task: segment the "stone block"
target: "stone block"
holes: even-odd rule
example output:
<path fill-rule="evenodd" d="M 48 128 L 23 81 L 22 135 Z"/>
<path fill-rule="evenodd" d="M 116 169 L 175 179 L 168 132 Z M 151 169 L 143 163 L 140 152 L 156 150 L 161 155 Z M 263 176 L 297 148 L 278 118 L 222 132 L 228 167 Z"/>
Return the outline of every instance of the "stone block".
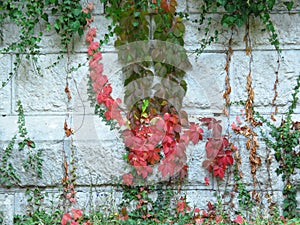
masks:
<path fill-rule="evenodd" d="M 76 158 L 78 171 L 76 171 L 77 175 L 77 184 L 82 185 L 91 183 L 98 184 L 107 184 L 118 183 L 126 168 L 126 164 L 122 157 L 126 153 L 123 142 L 116 137 L 114 139 L 113 134 L 110 141 L 86 142 L 77 141 L 73 144 L 77 152 Z"/>
<path fill-rule="evenodd" d="M 61 111 L 66 111 L 66 107 L 67 97 L 64 93 L 65 88 L 66 84 L 66 58 L 61 59 L 60 63 L 53 68 L 48 70 L 46 67 L 52 65 L 52 63 L 56 61 L 58 55 L 41 55 L 38 60 L 37 65 L 41 66 L 42 72 L 41 70 L 42 76 L 36 73 L 30 62 L 26 61 L 22 62 L 18 72 L 18 76 L 16 77 L 15 92 L 15 98 L 21 100 L 25 112 L 39 113 L 45 113 Z"/>
<path fill-rule="evenodd" d="M 30 149 L 25 148 L 20 152 L 17 145 L 12 151 L 12 155 L 9 159 L 9 161 L 15 169 L 16 173 L 20 178 L 20 183 L 17 185 L 26 186 L 32 186 L 37 185 L 47 187 L 45 186 L 61 185 L 61 179 L 64 173 L 62 168 L 63 162 L 62 143 L 55 143 L 47 142 L 40 143 L 36 142 L 36 149 Z M 27 172 L 24 167 L 24 162 L 29 159 L 29 155 L 32 155 L 36 153 L 38 149 L 42 149 L 42 160 L 43 158 L 42 167 L 42 178 L 38 178 L 36 173 L 33 168 L 29 166 L 29 170 Z"/>
<path fill-rule="evenodd" d="M 9 74 L 12 70 L 12 67 L 11 56 L 9 55 L 0 54 L 0 69 L 1 67 L 0 76 L 0 103 L 1 101 L 0 108 L 0 115 L 2 115 L 4 116 L 11 113 L 11 105 L 12 85 L 12 81 L 10 80 L 5 87 L 2 87 L 2 82 L 7 82 L 8 77 L 9 79 Z"/>
<path fill-rule="evenodd" d="M 214 54 L 206 53 L 208 54 L 203 54 L 198 57 L 191 57 L 190 60 L 192 65 L 192 69 L 187 71 L 186 81 L 187 83 L 187 92 L 185 97 L 183 101 L 183 107 L 192 109 L 194 111 L 198 112 L 201 110 L 212 113 L 217 112 L 222 112 L 223 102 L 222 96 L 223 94 L 223 86 L 225 73 L 224 69 L 225 61 L 225 54 Z"/>
<path fill-rule="evenodd" d="M 300 29 L 298 26 L 294 26 L 294 24 L 299 24 L 300 19 L 298 14 L 272 14 L 271 16 L 275 29 L 278 34 L 278 39 L 280 43 L 280 49 L 299 49 L 300 41 Z M 259 19 L 251 20 L 250 32 L 252 44 L 253 49 L 275 49 L 269 42 L 270 37 L 268 31 L 261 31 L 264 26 Z"/>
<path fill-rule="evenodd" d="M 276 79 L 275 73 L 277 69 L 277 52 L 253 51 L 252 74 L 252 86 L 254 89 L 254 106 L 263 107 L 271 106 L 272 100 L 274 96 L 274 83 Z M 296 65 L 299 65 L 299 60 L 296 56 L 297 52 L 287 51 L 283 51 L 281 55 L 279 74 L 278 95 L 276 102 L 279 106 L 286 106 L 291 100 L 291 96 L 297 77 L 300 72 Z M 249 62 L 250 58 L 243 52 L 234 52 L 230 67 L 230 76 L 232 91 L 230 97 L 233 102 L 242 100 L 244 102 L 247 98 L 246 86 L 247 80 L 247 76 L 249 73 Z M 270 112 L 270 108 L 266 108 L 262 113 Z M 285 109 L 283 110 L 279 107 L 280 112 L 284 113 Z"/>
<path fill-rule="evenodd" d="M 0 193 L 0 216 L 1 216 L 3 220 L 3 224 L 9 224 L 7 225 L 13 224 L 14 208 L 14 195 L 12 194 Z"/>

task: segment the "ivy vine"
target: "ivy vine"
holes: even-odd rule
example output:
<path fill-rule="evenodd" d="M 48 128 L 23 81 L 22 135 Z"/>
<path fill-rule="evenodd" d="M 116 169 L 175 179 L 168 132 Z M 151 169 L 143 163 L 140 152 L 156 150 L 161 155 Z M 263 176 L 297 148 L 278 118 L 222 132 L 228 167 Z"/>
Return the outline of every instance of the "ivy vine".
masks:
<path fill-rule="evenodd" d="M 24 114 L 23 107 L 20 101 L 18 101 L 18 106 L 17 110 L 18 114 L 18 134 L 14 135 L 10 141 L 7 147 L 0 151 L 0 186 L 5 186 L 9 187 L 15 185 L 19 185 L 21 181 L 20 173 L 18 172 L 13 163 L 13 156 L 18 153 L 15 153 L 16 145 L 18 146 L 18 152 L 23 151 L 25 157 L 23 161 L 23 167 L 26 172 L 31 172 L 33 176 L 35 176 L 38 178 L 42 178 L 42 166 L 43 162 L 42 155 L 42 149 L 36 149 L 36 145 L 34 141 L 27 135 L 27 131 Z"/>
<path fill-rule="evenodd" d="M 294 87 L 294 91 L 292 95 L 292 102 L 288 109 L 285 118 L 281 122 L 280 126 L 276 126 L 262 116 L 257 112 L 256 113 L 257 118 L 265 125 L 269 128 L 269 132 L 264 132 L 262 129 L 261 132 L 262 136 L 268 147 L 272 148 L 274 150 L 275 158 L 279 165 L 276 170 L 277 175 L 281 175 L 284 186 L 283 193 L 284 197 L 283 204 L 283 215 L 290 218 L 299 217 L 300 215 L 297 209 L 297 201 L 296 197 L 297 193 L 297 185 L 292 178 L 296 173 L 296 169 L 300 169 L 300 162 L 299 141 L 300 135 L 299 122 L 293 122 L 292 116 L 297 105 L 299 99 L 298 94 L 300 91 L 300 76 L 298 76 L 296 86 Z"/>
<path fill-rule="evenodd" d="M 275 28 L 270 15 L 275 6 L 281 2 L 277 0 L 258 0 L 254 1 L 252 0 L 248 1 L 232 0 L 203 0 L 203 4 L 201 6 L 201 11 L 200 18 L 194 21 L 202 25 L 203 25 L 206 20 L 208 21 L 208 25 L 205 29 L 205 35 L 207 36 L 211 27 L 211 22 L 212 18 L 208 13 L 217 12 L 222 12 L 222 17 L 219 22 L 222 27 L 231 29 L 234 28 L 239 28 L 243 26 L 247 25 L 250 16 L 260 19 L 264 26 L 261 30 L 266 30 L 270 33 L 269 40 L 270 44 L 274 46 L 277 51 L 281 50 L 280 49 L 280 44 L 278 39 L 278 35 Z M 213 42 L 218 40 L 219 31 L 215 29 L 214 35 L 209 38 L 205 38 L 201 40 L 201 45 L 197 52 L 201 53 L 207 45 Z M 284 1 L 283 3 L 288 11 L 292 10 L 295 1 Z"/>
<path fill-rule="evenodd" d="M 91 13 L 92 9 L 83 10 L 80 0 L 66 0 L 62 1 L 56 0 L 43 0 L 39 1 L 31 0 L 20 0 L 18 1 L 10 0 L 0 2 L 0 27 L 7 22 L 11 22 L 16 25 L 20 35 L 16 38 L 17 40 L 10 43 L 0 51 L 3 54 L 14 53 L 16 57 L 14 64 L 13 71 L 9 73 L 6 81 L 2 81 L 2 87 L 6 86 L 10 80 L 16 73 L 24 55 L 27 60 L 32 60 L 38 73 L 41 73 L 40 68 L 37 64 L 38 55 L 41 53 L 40 48 L 41 40 L 45 33 L 42 30 L 38 29 L 38 25 L 44 23 L 46 33 L 52 29 L 53 29 L 60 35 L 61 39 L 62 52 L 67 51 L 72 39 L 76 34 L 83 35 L 84 28 L 88 22 L 92 19 Z M 54 17 L 54 22 L 49 18 Z M 60 56 L 58 60 L 62 57 Z"/>

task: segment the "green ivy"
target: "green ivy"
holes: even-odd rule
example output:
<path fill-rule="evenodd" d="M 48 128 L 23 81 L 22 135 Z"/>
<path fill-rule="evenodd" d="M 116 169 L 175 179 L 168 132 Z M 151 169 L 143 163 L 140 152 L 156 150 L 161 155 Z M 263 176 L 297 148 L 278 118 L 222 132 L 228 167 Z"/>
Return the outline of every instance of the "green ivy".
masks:
<path fill-rule="evenodd" d="M 17 120 L 18 126 L 18 134 L 14 135 L 6 148 L 4 148 L 2 152 L 0 150 L 0 185 L 9 187 L 13 185 L 18 185 L 21 181 L 20 176 L 15 167 L 12 163 L 13 155 L 17 154 L 15 151 L 15 147 L 16 143 L 18 147 L 18 152 L 23 151 L 25 157 L 23 161 L 23 167 L 26 172 L 31 172 L 33 176 L 37 176 L 38 178 L 42 178 L 42 165 L 43 161 L 42 156 L 42 149 L 35 149 L 36 145 L 27 134 L 28 134 L 25 122 L 25 119 L 23 107 L 20 101 L 17 102 L 18 122 Z"/>
<path fill-rule="evenodd" d="M 292 97 L 292 102 L 288 109 L 286 114 L 285 119 L 282 119 L 281 124 L 277 126 L 268 121 L 257 112 L 256 113 L 257 118 L 270 129 L 268 133 L 261 131 L 262 136 L 268 147 L 274 149 L 275 158 L 279 165 L 276 171 L 277 175 L 281 175 L 285 186 L 284 185 L 283 193 L 284 197 L 283 204 L 283 216 L 290 218 L 299 217 L 300 215 L 297 209 L 297 201 L 296 197 L 297 193 L 297 188 L 296 183 L 292 179 L 292 175 L 296 173 L 295 169 L 300 169 L 300 158 L 299 145 L 300 131 L 297 123 L 293 123 L 292 116 L 299 100 L 297 96 L 300 90 L 300 76 L 298 76 L 296 85 L 293 92 Z"/>
<path fill-rule="evenodd" d="M 6 1 L 0 1 L 0 26 L 7 22 L 15 24 L 20 35 L 14 38 L 18 40 L 11 43 L 6 47 L 0 51 L 0 53 L 15 53 L 16 57 L 13 70 L 8 76 L 6 80 L 2 82 L 2 87 L 6 86 L 9 81 L 17 72 L 24 55 L 27 60 L 32 59 L 34 64 L 36 64 L 40 50 L 40 43 L 45 33 L 42 31 L 37 32 L 38 26 L 44 22 L 46 31 L 53 29 L 60 35 L 61 39 L 62 50 L 66 51 L 72 40 L 72 39 L 76 34 L 83 35 L 84 27 L 87 23 L 87 19 L 91 19 L 91 12 L 85 13 L 79 0 L 42 0 L 38 1 L 34 0 L 8 0 Z M 35 67 L 39 74 L 41 73 L 39 65 Z M 54 17 L 56 18 L 53 23 L 49 18 Z"/>
<path fill-rule="evenodd" d="M 219 23 L 226 29 L 239 28 L 247 24 L 249 19 L 251 16 L 260 19 L 265 26 L 261 30 L 266 30 L 270 33 L 269 40 L 270 44 L 274 46 L 277 51 L 279 51 L 279 44 L 278 35 L 276 31 L 272 21 L 270 15 L 275 5 L 282 1 L 276 0 L 259 0 L 255 1 L 251 0 L 246 1 L 236 0 L 202 0 L 203 4 L 201 6 L 201 12 L 199 20 L 194 20 L 201 25 L 203 25 L 205 20 L 207 20 L 208 24 L 205 28 L 205 36 L 208 36 L 210 30 L 212 17 L 208 16 L 211 12 L 222 12 L 222 17 Z M 206 46 L 206 45 L 218 40 L 218 35 L 219 31 L 215 29 L 215 33 L 207 39 L 207 38 L 202 39 L 200 49 L 197 51 L 201 53 Z M 294 4 L 294 1 L 285 1 L 283 2 L 289 12 L 291 10 Z"/>

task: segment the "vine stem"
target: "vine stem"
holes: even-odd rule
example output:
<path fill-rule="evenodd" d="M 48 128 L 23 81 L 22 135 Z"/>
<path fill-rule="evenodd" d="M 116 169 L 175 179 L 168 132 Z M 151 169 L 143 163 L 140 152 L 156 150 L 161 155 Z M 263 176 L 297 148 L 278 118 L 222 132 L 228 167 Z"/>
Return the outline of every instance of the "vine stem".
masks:
<path fill-rule="evenodd" d="M 233 28 L 231 30 L 231 35 L 228 42 L 228 49 L 226 52 L 226 61 L 225 68 L 224 68 L 226 72 L 225 81 L 225 90 L 223 96 L 223 97 L 225 101 L 225 105 L 223 109 L 223 113 L 227 116 L 229 116 L 230 98 L 231 89 L 230 80 L 230 69 L 231 59 L 233 52 L 232 46 Z"/>
<path fill-rule="evenodd" d="M 275 116 L 276 115 L 278 111 L 278 107 L 276 103 L 275 103 L 278 96 L 278 92 L 277 90 L 279 82 L 279 77 L 280 61 L 280 53 L 281 52 L 277 51 L 277 67 L 275 73 L 275 80 L 273 89 L 274 91 L 274 95 L 272 100 L 272 104 L 274 108 L 274 112 L 271 112 L 271 119 L 274 121 L 276 121 Z"/>

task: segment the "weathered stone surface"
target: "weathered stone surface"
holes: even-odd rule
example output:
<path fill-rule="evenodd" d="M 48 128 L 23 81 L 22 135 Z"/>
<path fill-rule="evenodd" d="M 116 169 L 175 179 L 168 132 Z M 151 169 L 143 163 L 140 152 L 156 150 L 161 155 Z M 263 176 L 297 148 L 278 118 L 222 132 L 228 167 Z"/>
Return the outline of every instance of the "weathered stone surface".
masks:
<path fill-rule="evenodd" d="M 77 150 L 77 154 L 76 158 L 78 165 L 77 175 L 78 175 L 77 183 L 82 185 L 90 183 L 91 181 L 96 184 L 107 184 L 119 182 L 121 177 L 123 174 L 126 167 L 125 161 L 123 160 L 123 156 L 126 152 L 123 144 L 121 140 L 111 134 L 111 139 L 108 141 L 95 142 L 91 143 L 87 142 L 75 142 L 74 145 Z"/>
<path fill-rule="evenodd" d="M 225 54 L 209 54 L 203 54 L 198 57 L 191 57 L 190 60 L 192 64 L 192 69 L 187 71 L 186 80 L 188 89 L 185 97 L 184 98 L 183 107 L 188 108 L 196 112 L 200 110 L 211 113 L 220 112 L 222 111 L 223 101 L 222 97 L 223 93 L 223 87 L 225 72 L 223 69 L 225 64 Z"/>
<path fill-rule="evenodd" d="M 27 156 L 26 151 L 18 152 L 17 145 L 13 152 L 14 164 L 22 180 L 21 185 L 41 186 L 43 191 L 51 193 L 44 202 L 45 206 L 52 209 L 61 204 L 58 198 L 61 193 L 58 187 L 64 174 L 63 168 L 64 156 L 69 164 L 73 149 L 78 186 L 76 187 L 78 202 L 75 206 L 86 210 L 104 207 L 107 212 L 114 212 L 121 199 L 121 192 L 110 186 L 121 182 L 122 175 L 130 169 L 123 159 L 123 154 L 126 153 L 122 139 L 117 130 L 111 131 L 99 117 L 94 114 L 94 108 L 90 106 L 87 93 L 88 62 L 85 38 L 76 36 L 73 41 L 73 52 L 60 59 L 58 65 L 45 69 L 56 61 L 61 49 L 60 38 L 54 30 L 46 32 L 42 23 L 36 30 L 43 30 L 46 36 L 41 43 L 42 55 L 38 56 L 37 66 L 41 66 L 43 77 L 37 75 L 32 62 L 23 60 L 16 76 L 10 84 L 0 91 L 0 116 L 0 131 L 0 152 L 17 132 L 16 100 L 21 99 L 25 112 L 28 136 L 34 140 L 38 149 L 43 149 L 43 179 L 38 179 L 24 170 L 22 163 Z M 204 36 L 204 27 L 198 32 L 196 23 L 190 22 L 200 16 L 192 13 L 191 20 L 186 21 L 185 47 L 188 51 L 192 68 L 186 71 L 186 80 L 188 89 L 183 101 L 183 109 L 187 111 L 191 121 L 198 122 L 200 117 L 214 117 L 222 120 L 223 134 L 229 132 L 231 140 L 236 144 L 243 159 L 240 169 L 243 173 L 243 180 L 249 193 L 253 188 L 253 179 L 250 170 L 249 153 L 245 148 L 245 138 L 234 135 L 229 125 L 236 120 L 236 116 L 243 118 L 242 106 L 231 105 L 229 119 L 221 114 L 224 102 L 222 97 L 225 85 L 226 50 L 231 33 L 215 24 L 223 15 L 210 14 L 214 17 L 212 27 L 220 30 L 219 43 L 208 46 L 207 51 L 196 58 L 191 52 L 199 47 L 199 42 Z M 287 110 L 292 98 L 293 88 L 300 73 L 300 63 L 299 54 L 300 40 L 299 15 L 273 11 L 272 18 L 278 32 L 280 43 L 283 49 L 280 56 L 278 95 L 276 102 L 279 106 L 279 113 L 275 125 L 279 125 Z M 274 109 L 271 104 L 274 94 L 275 73 L 277 69 L 277 53 L 268 41 L 268 32 L 262 32 L 259 20 L 251 19 L 250 32 L 253 50 L 252 73 L 252 85 L 254 89 L 254 102 L 256 109 L 267 118 Z M 187 200 L 205 210 L 208 201 L 216 201 L 217 181 L 223 191 L 226 182 L 213 179 L 210 173 L 201 164 L 206 157 L 205 143 L 210 134 L 206 130 L 203 140 L 195 146 L 191 145 L 187 147 L 187 161 L 189 168 L 189 174 L 182 193 L 187 193 Z M 233 46 L 234 50 L 230 65 L 231 101 L 243 101 L 247 99 L 246 85 L 250 59 L 244 52 L 244 28 L 234 31 Z M 264 163 L 270 155 L 272 160 L 271 169 L 263 165 L 257 169 L 258 189 L 270 190 L 269 179 L 271 179 L 274 192 L 274 201 L 283 201 L 282 191 L 283 185 L 281 178 L 276 175 L 275 170 L 278 166 L 272 150 L 268 151 L 263 141 L 259 139 L 260 145 L 256 151 Z M 113 44 L 115 38 L 111 38 L 108 44 L 102 47 L 104 71 L 113 87 L 112 97 L 123 99 L 124 94 L 122 68 L 125 67 L 118 62 L 118 55 Z M 24 214 L 27 205 L 24 188 L 6 189 L 0 188 L 0 215 L 4 212 L 6 224 L 12 224 L 13 214 Z M 96 40 L 101 40 L 108 31 L 107 27 L 111 22 L 105 18 L 102 2 L 98 1 L 95 11 L 95 21 L 91 26 L 95 26 L 98 32 Z M 2 82 L 10 71 L 15 58 L 13 55 L 0 55 L 0 77 Z M 19 31 L 9 23 L 3 23 L 3 47 L 14 41 Z M 178 11 L 198 12 L 195 0 L 185 0 L 179 2 Z M 74 135 L 66 137 L 64 129 L 65 120 L 74 131 Z M 69 103 L 65 91 L 67 80 L 72 98 Z M 300 106 L 292 117 L 296 121 L 300 121 Z M 300 182 L 299 171 L 292 177 L 296 184 Z M 79 63 L 83 65 L 79 69 L 71 73 L 66 72 L 73 67 L 77 67 Z M 210 186 L 205 186 L 204 179 L 207 175 L 210 179 Z M 233 187 L 232 175 L 228 182 L 230 191 Z M 157 179 L 153 174 L 150 180 Z M 297 196 L 299 202 L 300 196 L 298 191 Z M 157 172 L 157 165 L 153 170 Z M 90 184 L 94 186 L 91 191 Z M 300 3 L 295 3 L 298 8 Z M 51 200 L 56 203 L 51 205 Z"/>
<path fill-rule="evenodd" d="M 258 111 L 262 113 L 271 113 L 272 100 L 274 96 L 274 85 L 276 78 L 275 71 L 276 73 L 278 65 L 277 62 L 277 52 L 254 51 L 253 54 L 253 61 L 251 65 L 252 69 L 251 75 L 252 79 L 252 86 L 254 90 L 254 105 L 258 107 Z M 300 72 L 297 66 L 299 63 L 299 57 L 297 57 L 297 51 L 283 51 L 281 55 L 282 57 L 280 61 L 279 74 L 279 83 L 277 88 L 278 96 L 276 100 L 276 104 L 279 105 L 279 112 L 284 114 L 287 110 L 287 107 L 292 98 L 293 88 L 295 86 L 297 77 Z M 230 95 L 231 101 L 235 102 L 244 101 L 247 99 L 246 85 L 247 83 L 247 77 L 249 73 L 249 64 L 250 58 L 242 52 L 234 52 L 230 66 L 230 76 L 232 91 Z"/>
<path fill-rule="evenodd" d="M 274 24 L 275 29 L 278 34 L 278 39 L 280 43 L 280 49 L 299 49 L 300 41 L 300 29 L 298 26 L 294 26 L 294 24 L 299 24 L 300 19 L 298 14 L 271 14 L 271 18 Z M 251 37 L 252 45 L 254 49 L 274 49 L 274 47 L 270 45 L 269 41 L 269 33 L 265 31 L 263 32 L 260 30 L 264 27 L 257 18 L 256 20 L 252 20 L 250 29 L 251 29 L 250 33 Z"/>
<path fill-rule="evenodd" d="M 63 126 L 64 126 L 65 116 L 58 116 L 52 115 L 54 116 L 26 116 L 26 125 L 29 137 L 36 141 L 60 141 L 65 137 Z M 0 117 L 0 123 L 1 141 L 9 141 L 18 131 L 17 116 L 8 116 L 6 117 Z"/>
<path fill-rule="evenodd" d="M 0 103 L 1 101 L 0 108 L 0 115 L 6 115 L 11 113 L 11 103 L 12 85 L 12 81 L 9 81 L 7 85 L 5 87 L 1 88 L 2 86 L 2 82 L 7 82 L 8 77 L 9 79 L 9 74 L 12 70 L 11 65 L 12 67 L 11 57 L 10 55 L 6 55 L 0 54 L 0 69 L 1 67 L 0 74 Z"/>
<path fill-rule="evenodd" d="M 14 208 L 14 195 L 12 194 L 0 193 L 0 217 L 4 218 L 3 219 L 3 224 L 13 224 Z"/>

